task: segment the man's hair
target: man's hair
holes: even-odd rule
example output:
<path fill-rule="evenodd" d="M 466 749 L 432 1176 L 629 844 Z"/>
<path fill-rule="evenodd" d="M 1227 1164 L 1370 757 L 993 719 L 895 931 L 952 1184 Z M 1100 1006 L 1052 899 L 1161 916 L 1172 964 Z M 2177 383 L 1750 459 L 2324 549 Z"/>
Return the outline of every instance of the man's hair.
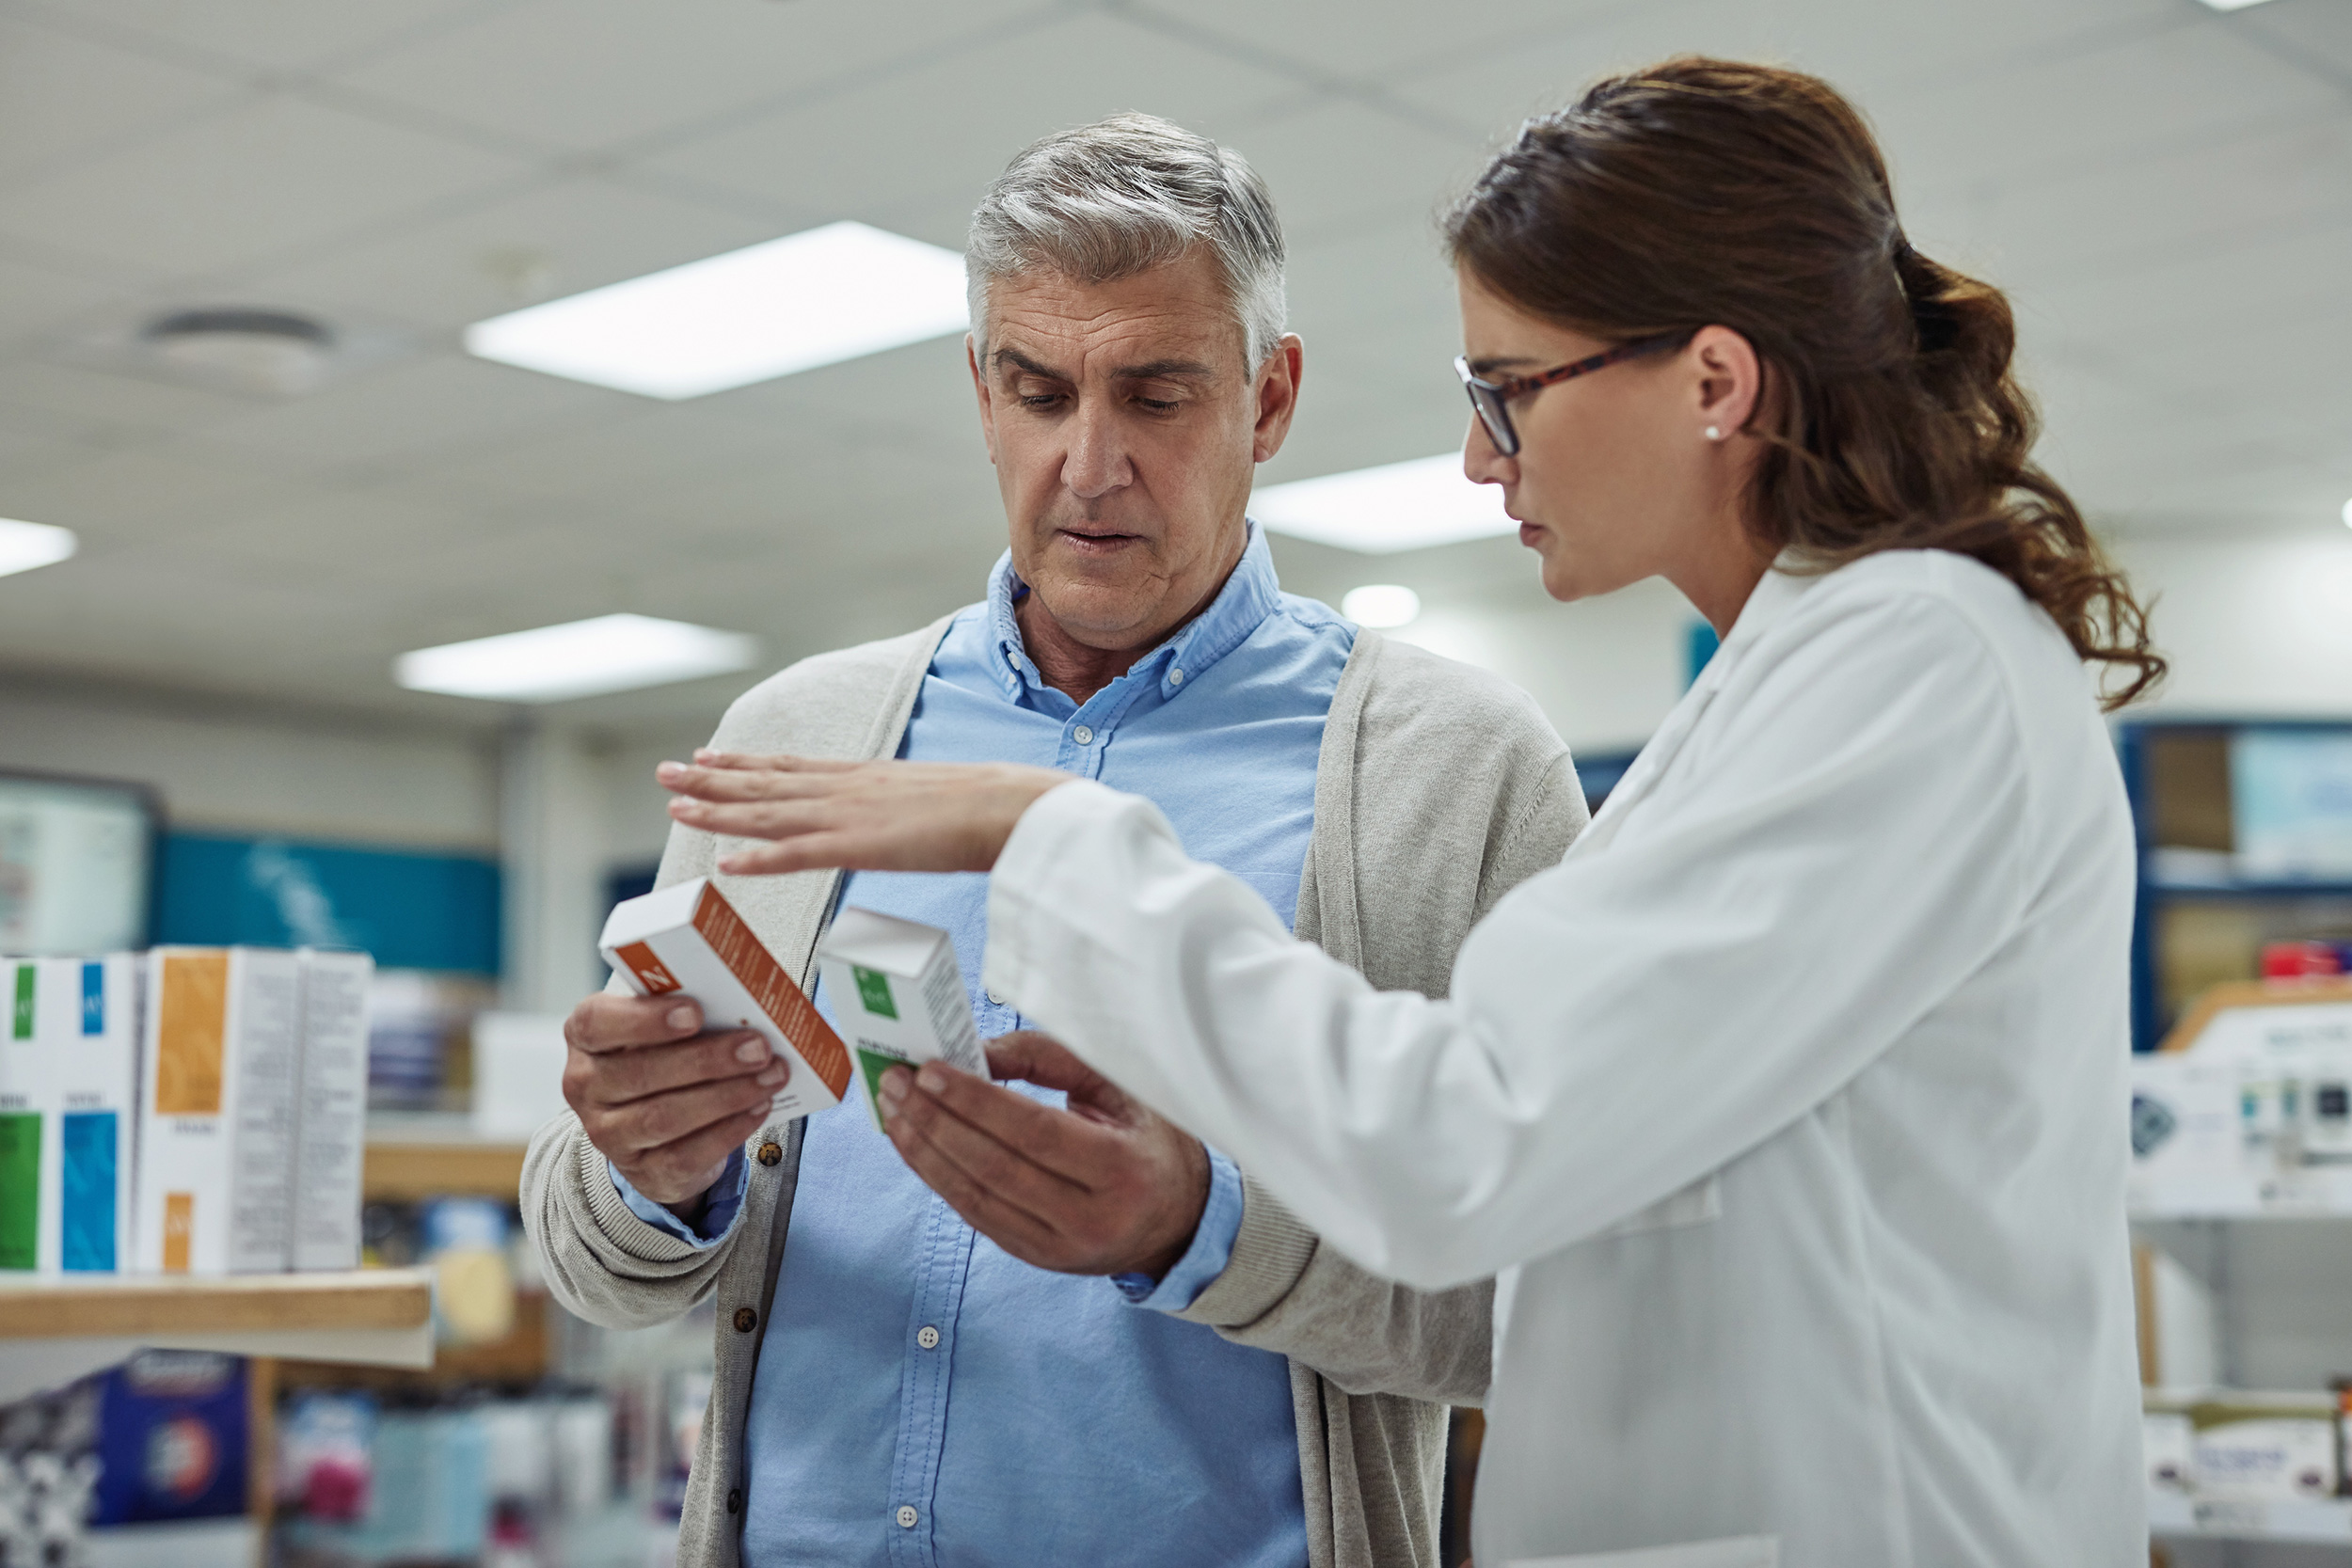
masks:
<path fill-rule="evenodd" d="M 1240 154 L 1160 118 L 1124 112 L 1082 128 L 1049 135 L 1022 150 L 989 189 L 972 216 L 965 257 L 969 305 L 976 347 L 984 365 L 987 353 L 987 290 L 993 281 L 1042 268 L 1088 284 L 1117 280 L 1180 260 L 1197 245 L 1207 245 L 1216 260 L 1243 341 L 1247 371 L 1254 371 L 1273 352 L 1286 321 L 1283 238 L 1272 200 L 1263 181 Z"/>

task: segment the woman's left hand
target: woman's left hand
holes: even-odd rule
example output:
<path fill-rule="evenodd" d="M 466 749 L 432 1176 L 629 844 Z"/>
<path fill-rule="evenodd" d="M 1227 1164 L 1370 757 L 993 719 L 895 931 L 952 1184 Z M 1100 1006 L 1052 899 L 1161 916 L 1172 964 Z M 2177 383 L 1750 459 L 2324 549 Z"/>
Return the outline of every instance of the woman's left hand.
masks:
<path fill-rule="evenodd" d="M 692 766 L 665 761 L 657 768 L 657 780 L 676 796 L 669 807 L 674 820 L 726 837 L 772 840 L 768 846 L 733 850 L 720 859 L 717 869 L 730 875 L 773 874 L 822 868 L 981 872 L 991 869 L 1024 812 L 1041 795 L 1073 778 L 1058 771 L 1003 764 L 950 764 L 882 761 L 863 764 L 698 750 Z"/>

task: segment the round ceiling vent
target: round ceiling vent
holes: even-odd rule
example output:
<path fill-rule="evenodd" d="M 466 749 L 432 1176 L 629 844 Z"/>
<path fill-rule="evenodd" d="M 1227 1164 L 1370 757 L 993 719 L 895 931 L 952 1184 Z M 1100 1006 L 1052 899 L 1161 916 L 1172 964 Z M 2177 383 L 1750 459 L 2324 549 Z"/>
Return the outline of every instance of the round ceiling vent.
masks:
<path fill-rule="evenodd" d="M 318 321 L 286 311 L 238 308 L 208 308 L 177 311 L 151 323 L 140 335 L 154 352 L 176 367 L 198 376 L 245 389 L 283 395 L 310 390 L 326 376 L 335 341 L 333 330 Z"/>

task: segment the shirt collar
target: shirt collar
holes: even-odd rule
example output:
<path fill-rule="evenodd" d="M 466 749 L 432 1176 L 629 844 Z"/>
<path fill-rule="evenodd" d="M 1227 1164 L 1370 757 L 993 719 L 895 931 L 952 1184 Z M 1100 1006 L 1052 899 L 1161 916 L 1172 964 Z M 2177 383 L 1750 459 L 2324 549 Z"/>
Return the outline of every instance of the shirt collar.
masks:
<path fill-rule="evenodd" d="M 1263 531 L 1253 521 L 1247 523 L 1248 538 L 1241 560 L 1211 605 L 1165 641 L 1134 662 L 1127 678 L 1152 672 L 1168 697 L 1197 678 L 1248 639 L 1279 603 L 1279 584 Z M 1034 690 L 1046 684 L 1025 648 L 1014 608 L 1029 588 L 1014 572 L 1009 549 L 991 571 L 986 607 L 991 631 L 989 667 L 1009 699 L 1019 701 L 1025 686 Z"/>

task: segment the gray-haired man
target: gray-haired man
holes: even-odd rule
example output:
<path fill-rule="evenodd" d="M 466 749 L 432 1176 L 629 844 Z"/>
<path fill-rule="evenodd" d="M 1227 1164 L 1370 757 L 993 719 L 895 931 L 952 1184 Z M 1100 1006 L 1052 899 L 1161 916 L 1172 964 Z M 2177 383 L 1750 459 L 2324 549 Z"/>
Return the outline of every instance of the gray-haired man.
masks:
<path fill-rule="evenodd" d="M 985 879 L 872 874 L 721 879 L 761 937 L 805 983 L 820 928 L 842 901 L 948 927 L 1000 1078 L 896 1093 L 887 1138 L 853 1111 L 767 1125 L 775 1066 L 746 1037 L 702 1032 L 692 1008 L 609 995 L 585 1001 L 571 1019 L 566 1115 L 533 1140 L 523 1211 L 561 1299 L 595 1322 L 642 1324 L 717 1294 L 719 1372 L 681 1530 L 680 1563 L 1321 1565 L 1433 1562 L 1446 1403 L 1477 1403 L 1488 1376 L 1489 1288 L 1422 1295 L 1369 1277 L 1308 1233 L 1221 1156 L 1128 1101 L 980 990 Z M 1386 987 L 1442 991 L 1458 941 L 1510 884 L 1557 860 L 1585 817 L 1566 750 L 1524 696 L 1481 674 L 1358 629 L 1321 605 L 1282 594 L 1246 507 L 1254 467 L 1279 451 L 1295 409 L 1302 346 L 1282 324 L 1281 233 L 1263 186 L 1237 155 L 1161 120 L 1128 115 L 1033 145 L 989 191 L 971 226 L 972 374 L 1011 531 L 985 601 L 909 636 L 803 661 L 739 700 L 713 742 L 726 752 L 1035 762 L 1151 795 L 1198 854 L 1247 877 L 1296 927 Z M 680 827 L 663 861 L 663 882 L 714 872 L 715 841 Z"/>

